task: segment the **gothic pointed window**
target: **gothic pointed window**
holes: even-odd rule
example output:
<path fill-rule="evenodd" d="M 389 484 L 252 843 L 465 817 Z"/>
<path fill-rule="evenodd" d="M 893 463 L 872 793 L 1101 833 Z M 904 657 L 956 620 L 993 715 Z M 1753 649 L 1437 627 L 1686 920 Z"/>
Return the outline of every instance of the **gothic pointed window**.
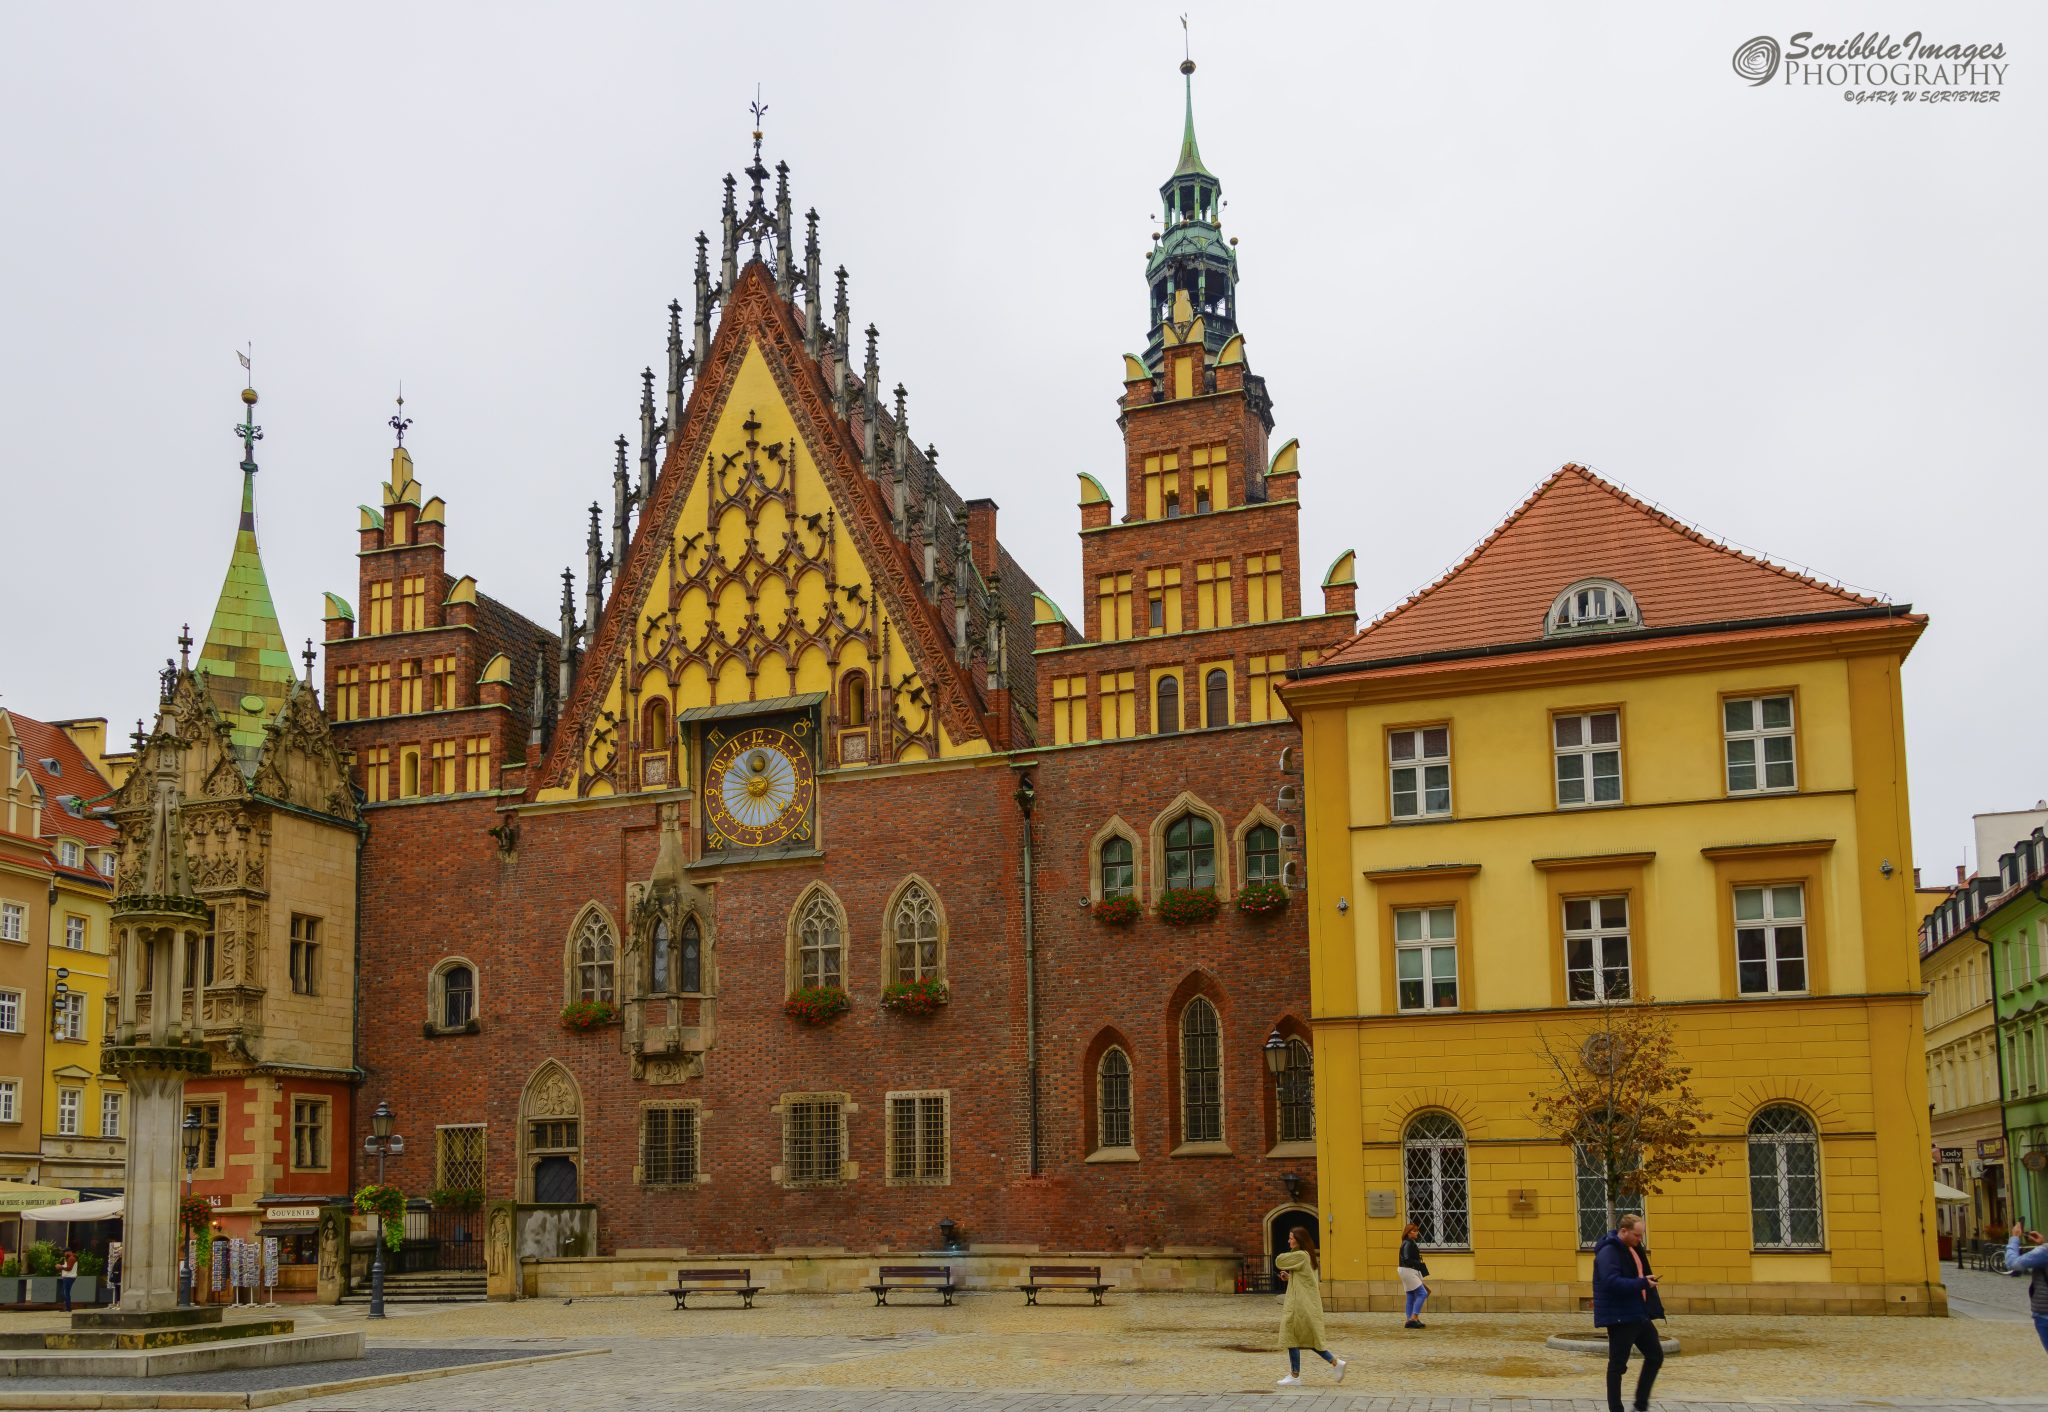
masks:
<path fill-rule="evenodd" d="M 681 932 L 680 989 L 683 993 L 693 994 L 702 992 L 702 939 L 700 925 L 694 915 L 684 920 Z"/>
<path fill-rule="evenodd" d="M 1246 883 L 1266 882 L 1275 883 L 1281 881 L 1280 855 L 1280 841 L 1278 832 L 1270 826 L 1258 825 L 1246 832 L 1244 843 L 1244 879 Z"/>
<path fill-rule="evenodd" d="M 1113 836 L 1103 841 L 1099 850 L 1099 860 L 1101 884 L 1100 894 L 1103 901 L 1133 896 L 1135 889 L 1134 851 L 1130 839 L 1120 836 Z"/>
<path fill-rule="evenodd" d="M 1097 1083 L 1098 1149 L 1127 1149 L 1133 1147 L 1132 1108 L 1132 1074 L 1130 1060 L 1122 1048 L 1113 1046 L 1104 1052 L 1098 1064 Z"/>
<path fill-rule="evenodd" d="M 1166 887 L 1170 889 L 1201 889 L 1215 887 L 1214 825 L 1205 817 L 1193 813 L 1183 815 L 1167 827 L 1165 841 Z"/>
<path fill-rule="evenodd" d="M 616 938 L 610 923 L 595 907 L 588 910 L 573 939 L 573 999 L 584 1001 L 614 1003 L 616 999 L 615 969 L 616 959 Z"/>
<path fill-rule="evenodd" d="M 656 920 L 651 939 L 651 992 L 658 995 L 670 993 L 672 976 L 670 932 L 665 920 Z"/>
<path fill-rule="evenodd" d="M 796 948 L 794 984 L 800 988 L 843 987 L 843 929 L 838 909 L 827 892 L 820 888 L 812 891 L 798 909 L 795 930 Z"/>
<path fill-rule="evenodd" d="M 1222 1140 L 1220 1025 L 1216 1009 L 1206 998 L 1198 996 L 1185 1007 L 1180 1020 L 1182 1112 L 1182 1143 L 1218 1142 Z"/>
<path fill-rule="evenodd" d="M 940 974 L 941 929 L 938 913 L 931 893 L 920 883 L 912 882 L 904 888 L 893 909 L 890 926 L 891 946 L 891 979 L 898 983 L 938 979 Z"/>

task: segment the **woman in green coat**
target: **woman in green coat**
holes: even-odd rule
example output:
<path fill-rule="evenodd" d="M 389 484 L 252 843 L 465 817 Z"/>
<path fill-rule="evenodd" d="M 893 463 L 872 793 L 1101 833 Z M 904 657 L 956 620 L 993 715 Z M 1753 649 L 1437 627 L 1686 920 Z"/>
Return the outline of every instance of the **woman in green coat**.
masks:
<path fill-rule="evenodd" d="M 1288 1231 L 1289 1250 L 1278 1256 L 1275 1262 L 1282 1279 L 1287 1283 L 1280 1342 L 1289 1355 L 1290 1373 L 1278 1381 L 1279 1386 L 1300 1386 L 1300 1351 L 1307 1347 L 1333 1366 L 1337 1383 L 1343 1380 L 1349 1361 L 1332 1355 L 1325 1346 L 1326 1338 L 1318 1275 L 1319 1252 L 1312 1236 L 1298 1226 Z"/>

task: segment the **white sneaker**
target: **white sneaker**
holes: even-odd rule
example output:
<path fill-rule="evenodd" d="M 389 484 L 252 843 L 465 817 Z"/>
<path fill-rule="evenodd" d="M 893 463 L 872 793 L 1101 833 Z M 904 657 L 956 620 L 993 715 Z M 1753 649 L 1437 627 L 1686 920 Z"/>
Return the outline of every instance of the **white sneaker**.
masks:
<path fill-rule="evenodd" d="M 1335 1381 L 1340 1384 L 1344 1379 L 1348 1366 L 1348 1359 L 1338 1358 L 1335 1361 Z"/>
<path fill-rule="evenodd" d="M 1276 1385 L 1283 1387 L 1298 1386 L 1302 1385 L 1302 1379 L 1298 1376 L 1290 1374 L 1279 1379 Z"/>

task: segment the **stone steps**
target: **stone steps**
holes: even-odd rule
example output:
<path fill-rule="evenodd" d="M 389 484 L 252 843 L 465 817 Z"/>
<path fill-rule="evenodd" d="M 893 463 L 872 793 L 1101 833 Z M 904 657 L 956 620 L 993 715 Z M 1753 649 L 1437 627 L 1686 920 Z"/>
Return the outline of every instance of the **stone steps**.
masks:
<path fill-rule="evenodd" d="M 384 1285 L 384 1299 L 388 1303 L 482 1302 L 487 1298 L 486 1275 L 481 1271 L 427 1271 L 387 1275 Z M 345 1304 L 367 1304 L 370 1300 L 369 1284 L 365 1282 L 352 1288 L 341 1302 Z"/>

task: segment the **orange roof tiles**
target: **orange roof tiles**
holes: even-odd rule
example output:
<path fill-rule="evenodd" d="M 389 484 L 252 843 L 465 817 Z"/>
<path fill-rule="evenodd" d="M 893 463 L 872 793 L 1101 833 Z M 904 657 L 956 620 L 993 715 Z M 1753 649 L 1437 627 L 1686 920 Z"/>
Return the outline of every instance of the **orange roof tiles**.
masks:
<path fill-rule="evenodd" d="M 1422 654 L 1540 643 L 1551 604 L 1565 588 L 1583 579 L 1609 578 L 1633 594 L 1643 627 L 1652 629 L 1784 617 L 1876 607 L 1880 602 L 1724 546 L 1573 463 L 1556 471 L 1456 567 L 1379 618 L 1319 662 L 1318 671 Z M 1620 644 L 1611 639 L 1576 640 L 1568 651 L 1597 651 Z"/>
<path fill-rule="evenodd" d="M 85 807 L 111 792 L 111 787 L 67 734 L 57 727 L 9 712 L 15 733 L 22 747 L 25 768 L 43 797 L 42 834 L 46 840 L 66 835 L 92 847 L 112 847 L 117 841 L 118 831 L 103 819 L 69 813 L 58 802 L 61 797 L 76 796 Z M 44 761 L 55 762 L 54 774 Z"/>

